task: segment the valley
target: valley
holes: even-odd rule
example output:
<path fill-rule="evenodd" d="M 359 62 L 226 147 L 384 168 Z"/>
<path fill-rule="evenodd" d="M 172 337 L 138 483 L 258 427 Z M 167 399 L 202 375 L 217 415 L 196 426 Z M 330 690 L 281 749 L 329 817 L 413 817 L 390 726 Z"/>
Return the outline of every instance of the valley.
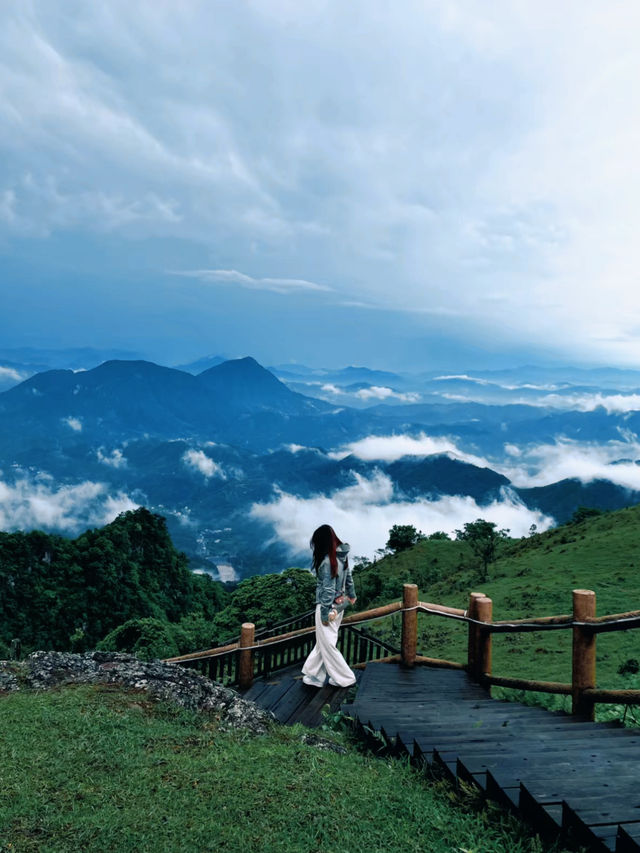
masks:
<path fill-rule="evenodd" d="M 306 563 L 309 531 L 328 517 L 352 544 L 353 553 L 370 558 L 385 544 L 387 530 L 395 523 L 411 523 L 426 534 L 439 530 L 449 532 L 481 516 L 521 537 L 534 525 L 539 532 L 567 521 L 579 506 L 616 510 L 640 502 L 638 371 L 534 368 L 453 375 L 431 373 L 399 374 L 353 367 L 332 371 L 285 365 L 268 370 L 251 358 L 228 360 L 210 356 L 177 369 L 142 360 L 113 359 L 85 369 L 77 367 L 39 371 L 0 394 L 0 530 L 35 529 L 72 535 L 112 520 L 120 512 L 142 505 L 166 517 L 174 543 L 189 556 L 191 567 L 226 582 Z M 15 374 L 24 375 L 30 366 L 13 361 Z"/>

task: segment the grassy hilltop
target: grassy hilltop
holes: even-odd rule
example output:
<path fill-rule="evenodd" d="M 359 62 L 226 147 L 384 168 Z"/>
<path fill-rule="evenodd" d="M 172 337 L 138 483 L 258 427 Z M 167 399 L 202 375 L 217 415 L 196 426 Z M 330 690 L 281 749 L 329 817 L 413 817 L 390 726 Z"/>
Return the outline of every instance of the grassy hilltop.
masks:
<path fill-rule="evenodd" d="M 0 727 L 5 735 L 0 742 L 0 850 L 4 853 L 65 853 L 79 849 L 88 853 L 196 853 L 221 850 L 257 853 L 315 853 L 334 849 L 352 853 L 462 850 L 492 853 L 540 853 L 560 849 L 541 842 L 527 830 L 490 803 L 481 810 L 471 797 L 462 804 L 447 784 L 432 784 L 402 761 L 362 754 L 340 735 L 335 735 L 341 754 L 303 742 L 304 728 L 275 726 L 269 734 L 255 736 L 243 731 L 223 731 L 213 716 L 150 702 L 140 691 L 119 690 L 103 686 L 66 687 L 55 691 L 22 691 L 0 698 Z"/>
<path fill-rule="evenodd" d="M 399 598 L 403 582 L 418 583 L 420 600 L 466 608 L 470 591 L 482 591 L 493 600 L 493 619 L 504 619 L 569 614 L 572 608 L 572 589 L 584 588 L 596 591 L 598 616 L 640 609 L 640 505 L 601 515 L 518 540 L 505 540 L 496 561 L 489 567 L 489 579 L 481 583 L 478 562 L 467 543 L 447 540 L 424 540 L 408 550 L 382 560 L 355 574 L 363 606 L 370 606 Z M 493 636 L 493 670 L 495 674 L 569 682 L 571 678 L 571 631 Z M 612 688 L 637 686 L 633 675 L 618 673 L 618 668 L 630 659 L 640 659 L 640 631 L 628 631 L 598 636 L 598 686 Z M 419 619 L 419 651 L 430 656 L 466 661 L 466 627 L 448 620 L 421 615 Z M 397 617 L 391 629 L 387 620 L 376 629 L 398 638 L 400 623 Z"/>

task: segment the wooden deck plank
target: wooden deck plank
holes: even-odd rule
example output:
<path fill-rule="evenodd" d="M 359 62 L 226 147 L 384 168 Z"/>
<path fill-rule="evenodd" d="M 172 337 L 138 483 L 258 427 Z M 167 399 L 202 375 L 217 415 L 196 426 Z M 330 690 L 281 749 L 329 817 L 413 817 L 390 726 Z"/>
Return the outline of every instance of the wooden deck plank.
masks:
<path fill-rule="evenodd" d="M 285 724 L 297 713 L 299 707 L 310 701 L 314 694 L 316 689 L 303 684 L 301 680 L 294 679 L 288 691 L 271 709 L 279 721 Z"/>
<path fill-rule="evenodd" d="M 633 824 L 621 824 L 618 828 L 616 853 L 632 853 L 640 848 L 640 824 L 635 823 Z"/>
<path fill-rule="evenodd" d="M 383 732 L 396 749 L 409 754 L 416 762 L 437 763 L 453 778 L 462 778 L 479 787 L 505 807 L 517 811 L 543 832 L 557 834 L 564 824 L 593 851 L 640 852 L 640 733 L 612 723 L 592 723 L 566 714 L 489 698 L 487 691 L 472 682 L 464 671 L 424 668 L 405 669 L 395 664 L 378 664 L 357 673 L 359 685 L 354 699 L 350 689 L 305 687 L 293 667 L 288 673 L 289 685 L 284 675 L 272 676 L 268 684 L 244 695 L 269 704 L 280 721 L 316 726 L 321 724 L 323 707 L 340 708 L 359 724 Z"/>
<path fill-rule="evenodd" d="M 289 674 L 278 679 L 270 680 L 267 684 L 266 690 L 259 695 L 258 699 L 260 706 L 266 710 L 272 710 L 286 693 L 293 687 L 294 680 Z"/>
<path fill-rule="evenodd" d="M 383 673 L 368 667 L 350 713 L 397 739 L 397 745 L 418 761 L 438 761 L 449 774 L 483 786 L 508 808 L 519 808 L 523 816 L 535 817 L 536 825 L 553 834 L 562 827 L 563 809 L 576 815 L 574 822 L 581 821 L 580 834 L 593 850 L 615 850 L 616 843 L 628 845 L 620 850 L 640 850 L 640 831 L 637 838 L 627 822 L 618 827 L 604 812 L 609 792 L 614 795 L 610 806 L 621 820 L 632 818 L 640 786 L 640 733 L 612 724 L 596 724 L 560 713 L 551 714 L 543 709 L 492 700 L 480 689 L 469 689 L 466 673 L 442 670 L 430 671 L 426 666 L 412 671 L 389 665 Z"/>

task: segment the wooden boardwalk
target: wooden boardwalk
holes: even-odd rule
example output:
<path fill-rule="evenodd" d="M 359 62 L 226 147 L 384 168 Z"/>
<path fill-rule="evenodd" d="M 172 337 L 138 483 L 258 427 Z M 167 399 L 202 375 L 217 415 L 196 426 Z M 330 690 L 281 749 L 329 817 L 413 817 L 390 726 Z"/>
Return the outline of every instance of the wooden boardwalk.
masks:
<path fill-rule="evenodd" d="M 327 705 L 331 711 L 336 711 L 354 692 L 354 688 L 338 688 L 327 685 L 321 688 L 311 687 L 304 684 L 299 666 L 274 673 L 270 678 L 254 681 L 252 687 L 242 693 L 243 698 L 251 700 L 263 708 L 271 711 L 281 723 L 289 725 L 300 723 L 310 728 L 318 728 L 323 720 L 323 710 Z M 356 672 L 356 676 L 359 680 L 363 672 Z"/>
<path fill-rule="evenodd" d="M 282 723 L 300 722 L 312 728 L 322 723 L 322 706 L 340 707 L 361 725 L 383 733 L 389 742 L 421 764 L 437 764 L 451 776 L 476 785 L 490 797 L 525 817 L 538 831 L 554 834 L 564 831 L 592 851 L 640 851 L 640 733 L 612 723 L 592 723 L 576 717 L 516 703 L 494 700 L 462 671 L 419 666 L 409 670 L 393 664 L 373 663 L 360 675 L 357 691 L 328 687 L 310 688 L 301 683 L 299 668 L 276 674 L 270 681 L 256 681 L 244 696 L 273 711 Z"/>
<path fill-rule="evenodd" d="M 640 851 L 640 732 L 612 723 L 595 723 L 517 703 L 494 700 L 462 671 L 421 667 L 407 670 L 395 665 L 375 664 L 367 666 L 353 703 L 343 708 L 360 723 L 381 732 L 401 751 L 409 753 L 418 763 L 436 763 L 452 777 L 473 783 L 507 807 L 517 811 L 541 831 L 551 833 L 568 832 L 580 843 L 595 851 Z"/>

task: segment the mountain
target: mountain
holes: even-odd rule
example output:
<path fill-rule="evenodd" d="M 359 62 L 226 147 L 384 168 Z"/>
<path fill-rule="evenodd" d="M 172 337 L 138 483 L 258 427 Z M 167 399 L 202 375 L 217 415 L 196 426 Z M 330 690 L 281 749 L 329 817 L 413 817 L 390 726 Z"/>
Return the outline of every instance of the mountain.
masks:
<path fill-rule="evenodd" d="M 227 359 L 219 355 L 209 355 L 185 364 L 175 365 L 176 369 L 196 375 L 210 368 L 221 364 L 227 360 Z"/>
<path fill-rule="evenodd" d="M 197 378 L 201 387 L 207 391 L 221 407 L 227 408 L 235 414 L 263 411 L 271 411 L 280 414 L 294 415 L 321 413 L 328 411 L 329 407 L 324 403 L 294 392 L 251 357 L 241 359 L 226 361 L 199 374 Z"/>
<path fill-rule="evenodd" d="M 249 356 L 212 365 L 197 374 L 140 360 L 111 360 L 87 371 L 55 370 L 41 372 L 0 395 L 0 521 L 5 528 L 39 526 L 52 531 L 73 532 L 105 521 L 107 513 L 141 504 L 165 516 L 174 542 L 191 556 L 193 566 L 227 579 L 282 568 L 307 556 L 296 551 L 318 513 L 344 512 L 366 531 L 366 541 L 358 545 L 361 554 L 379 548 L 389 527 L 396 522 L 394 511 L 426 519 L 415 526 L 446 525 L 450 511 L 480 516 L 484 507 L 507 516 L 504 526 L 526 532 L 532 522 L 542 525 L 569 518 L 579 505 L 608 509 L 631 505 L 640 497 L 640 491 L 627 490 L 617 483 L 634 483 L 634 460 L 640 457 L 635 429 L 640 429 L 640 413 L 596 406 L 591 412 L 519 403 L 497 404 L 432 396 L 436 401 L 360 408 L 338 405 L 296 392 Z M 552 481 L 555 462 L 563 477 L 536 488 L 514 488 L 513 483 L 539 482 L 539 471 Z M 578 469 L 573 480 L 561 455 L 566 446 Z M 364 368 L 345 368 L 342 382 L 366 373 Z M 369 380 L 388 381 L 395 375 L 369 371 Z M 364 381 L 350 384 L 354 394 L 373 387 Z M 600 479 L 586 482 L 589 471 L 597 471 Z M 446 530 L 462 524 L 456 515 Z M 292 532 L 305 524 L 304 536 Z"/>
<path fill-rule="evenodd" d="M 138 354 L 115 350 L 98 350 L 90 348 L 83 348 L 59 350 L 51 350 L 25 347 L 0 349 L 0 392 L 10 389 L 37 373 L 53 369 L 62 369 L 83 370 L 92 368 L 110 359 L 130 359 L 139 358 Z"/>
<path fill-rule="evenodd" d="M 164 367 L 145 361 L 109 361 L 89 371 L 56 370 L 38 374 L 0 395 L 0 452 L 19 447 L 30 441 L 52 440 L 62 446 L 74 443 L 80 434 L 85 441 L 121 441 L 145 435 L 167 438 L 198 436 L 208 439 L 242 439 L 243 430 L 237 419 L 249 415 L 270 414 L 272 423 L 264 425 L 270 435 L 289 417 L 321 414 L 329 409 L 328 405 L 291 391 L 251 357 L 217 365 L 196 376 L 176 369 Z M 256 424 L 244 424 L 249 434 L 256 431 Z M 21 428 L 17 433 L 14 427 L 18 422 Z"/>
<path fill-rule="evenodd" d="M 640 491 L 631 490 L 602 479 L 596 479 L 585 484 L 577 479 L 566 479 L 546 486 L 526 489 L 520 488 L 515 490 L 527 505 L 553 517 L 561 524 L 568 522 L 579 505 L 605 511 L 618 510 L 640 503 Z"/>

